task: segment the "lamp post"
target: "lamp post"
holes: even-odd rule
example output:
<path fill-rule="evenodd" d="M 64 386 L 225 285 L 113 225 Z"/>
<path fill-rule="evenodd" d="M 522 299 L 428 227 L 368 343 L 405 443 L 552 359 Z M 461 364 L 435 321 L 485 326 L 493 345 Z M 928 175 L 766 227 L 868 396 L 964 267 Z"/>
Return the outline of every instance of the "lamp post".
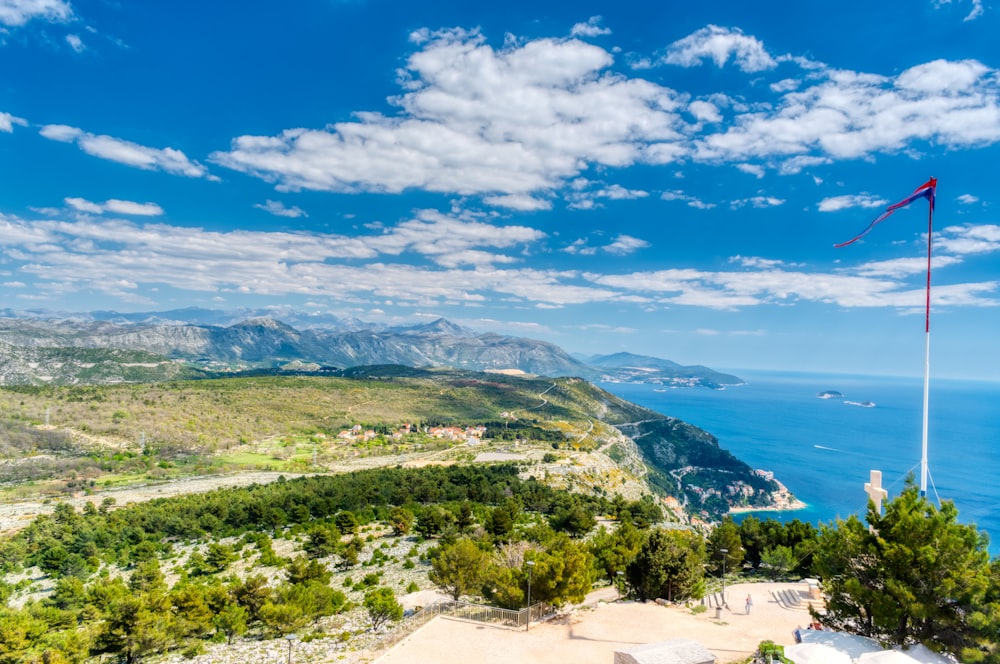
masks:
<path fill-rule="evenodd" d="M 618 590 L 619 600 L 621 599 L 623 592 L 623 578 L 624 572 L 620 570 L 616 572 L 618 584 Z"/>
<path fill-rule="evenodd" d="M 725 593 L 726 569 L 726 560 L 728 552 L 728 549 L 723 548 L 719 550 L 722 554 L 723 571 L 722 578 L 722 602 L 724 606 L 728 606 L 726 599 Z"/>
<path fill-rule="evenodd" d="M 527 571 L 527 609 L 526 632 L 530 629 L 531 596 L 531 572 L 536 562 L 528 560 L 530 561 L 526 561 Z"/>
<path fill-rule="evenodd" d="M 292 633 L 284 636 L 288 643 L 288 655 L 287 660 L 288 664 L 291 664 L 292 660 L 292 647 L 294 642 L 299 638 L 296 634 Z"/>

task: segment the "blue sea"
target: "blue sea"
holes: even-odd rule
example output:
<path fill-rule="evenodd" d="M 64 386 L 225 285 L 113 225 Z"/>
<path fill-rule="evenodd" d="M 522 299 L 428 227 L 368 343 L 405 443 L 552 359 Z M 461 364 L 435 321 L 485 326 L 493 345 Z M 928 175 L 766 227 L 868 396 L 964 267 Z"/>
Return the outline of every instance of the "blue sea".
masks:
<path fill-rule="evenodd" d="M 922 431 L 923 379 L 736 371 L 748 384 L 719 390 L 700 388 L 665 389 L 646 384 L 604 383 L 602 387 L 633 402 L 700 427 L 717 437 L 721 446 L 754 467 L 769 470 L 809 507 L 797 511 L 758 514 L 760 518 L 797 519 L 819 524 L 854 515 L 864 518 L 868 498 L 863 489 L 871 469 L 881 470 L 890 499 L 900 492 L 909 473 L 919 482 Z M 929 405 L 928 498 L 954 501 L 961 520 L 991 534 L 990 553 L 1000 554 L 1000 383 L 931 379 Z M 830 390 L 842 392 L 844 399 L 819 399 L 816 394 Z M 848 402 L 875 402 L 873 409 L 852 405 Z"/>

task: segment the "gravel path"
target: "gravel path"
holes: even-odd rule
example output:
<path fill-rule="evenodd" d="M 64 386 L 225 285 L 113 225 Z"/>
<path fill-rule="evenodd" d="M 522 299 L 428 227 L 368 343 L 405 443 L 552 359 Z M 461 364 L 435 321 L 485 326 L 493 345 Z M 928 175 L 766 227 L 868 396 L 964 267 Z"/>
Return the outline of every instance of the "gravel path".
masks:
<path fill-rule="evenodd" d="M 219 488 L 245 486 L 252 484 L 264 484 L 272 482 L 282 475 L 289 479 L 302 475 L 297 473 L 261 472 L 252 472 L 234 475 L 204 476 L 123 488 L 97 491 L 89 495 L 79 495 L 46 502 L 38 501 L 22 501 L 0 504 L 0 533 L 6 533 L 18 530 L 26 526 L 37 516 L 53 512 L 56 505 L 60 502 L 68 503 L 78 510 L 88 501 L 98 506 L 107 497 L 115 498 L 116 506 L 123 506 L 129 503 L 143 502 L 157 498 L 208 492 Z"/>

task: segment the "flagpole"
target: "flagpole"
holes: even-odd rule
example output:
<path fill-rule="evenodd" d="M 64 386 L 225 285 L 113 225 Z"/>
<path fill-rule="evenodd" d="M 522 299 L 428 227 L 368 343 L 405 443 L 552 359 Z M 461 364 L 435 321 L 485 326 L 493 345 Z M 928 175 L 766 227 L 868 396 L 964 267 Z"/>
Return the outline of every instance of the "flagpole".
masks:
<path fill-rule="evenodd" d="M 928 424 L 929 402 L 930 341 L 930 333 L 931 279 L 932 232 L 933 224 L 934 194 L 929 200 L 928 219 L 926 295 L 925 302 L 925 350 L 923 400 L 922 431 L 922 445 L 920 491 L 920 496 L 926 496 L 928 473 Z"/>

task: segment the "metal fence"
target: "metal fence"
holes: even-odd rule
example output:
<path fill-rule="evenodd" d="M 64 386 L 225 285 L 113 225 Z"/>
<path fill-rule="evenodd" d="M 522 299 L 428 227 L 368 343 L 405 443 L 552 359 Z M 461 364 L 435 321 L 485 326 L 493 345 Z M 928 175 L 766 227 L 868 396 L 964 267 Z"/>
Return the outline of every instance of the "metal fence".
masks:
<path fill-rule="evenodd" d="M 446 616 L 503 627 L 515 629 L 527 629 L 528 621 L 535 623 L 548 619 L 554 615 L 552 607 L 544 603 L 537 603 L 529 607 L 518 610 L 513 610 L 459 601 L 437 602 L 422 608 L 414 613 L 370 650 L 376 656 L 388 650 L 435 617 Z"/>

